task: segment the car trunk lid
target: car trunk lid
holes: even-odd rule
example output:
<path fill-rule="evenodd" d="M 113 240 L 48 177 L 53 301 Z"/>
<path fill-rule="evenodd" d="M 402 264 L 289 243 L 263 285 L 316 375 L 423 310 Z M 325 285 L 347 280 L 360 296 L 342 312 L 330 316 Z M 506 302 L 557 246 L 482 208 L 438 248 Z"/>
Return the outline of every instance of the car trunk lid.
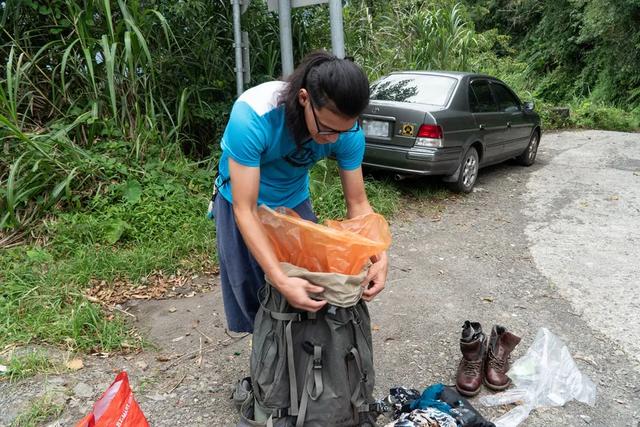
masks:
<path fill-rule="evenodd" d="M 377 144 L 410 147 L 414 146 L 420 125 L 426 124 L 435 124 L 435 120 L 429 112 L 442 110 L 444 107 L 421 104 L 414 104 L 401 102 L 373 100 L 362 115 L 363 128 L 367 142 Z"/>

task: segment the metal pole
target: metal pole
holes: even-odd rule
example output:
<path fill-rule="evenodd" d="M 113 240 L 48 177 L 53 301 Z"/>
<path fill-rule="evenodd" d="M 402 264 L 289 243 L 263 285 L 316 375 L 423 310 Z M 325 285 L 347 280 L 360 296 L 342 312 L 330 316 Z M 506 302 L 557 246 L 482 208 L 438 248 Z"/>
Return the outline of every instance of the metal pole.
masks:
<path fill-rule="evenodd" d="M 237 91 L 237 96 L 241 95 L 243 91 L 243 77 L 242 54 L 241 24 L 240 19 L 241 15 L 240 8 L 240 0 L 231 0 L 233 7 L 233 18 L 234 36 L 235 58 L 236 68 L 235 66 Z"/>
<path fill-rule="evenodd" d="M 251 74 L 250 51 L 250 46 L 249 33 L 245 31 L 242 32 L 243 56 L 243 79 L 245 84 L 249 84 L 251 80 Z"/>
<path fill-rule="evenodd" d="M 280 31 L 281 54 L 282 70 L 282 76 L 287 77 L 292 73 L 294 68 L 293 63 L 293 49 L 292 42 L 291 19 L 291 4 L 290 0 L 278 0 L 278 8 Z"/>
<path fill-rule="evenodd" d="M 331 29 L 331 37 L 333 54 L 340 58 L 344 58 L 345 56 L 343 21 L 343 15 L 342 0 L 329 0 L 329 9 Z"/>

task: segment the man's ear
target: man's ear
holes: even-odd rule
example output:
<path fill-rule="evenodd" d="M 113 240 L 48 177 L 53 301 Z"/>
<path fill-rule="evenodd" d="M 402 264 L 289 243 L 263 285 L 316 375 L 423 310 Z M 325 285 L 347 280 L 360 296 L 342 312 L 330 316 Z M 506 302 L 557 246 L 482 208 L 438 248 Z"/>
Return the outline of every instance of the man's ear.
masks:
<path fill-rule="evenodd" d="M 309 100 L 309 95 L 305 88 L 301 88 L 298 93 L 298 96 L 299 104 L 304 107 L 306 105 L 308 98 Z"/>

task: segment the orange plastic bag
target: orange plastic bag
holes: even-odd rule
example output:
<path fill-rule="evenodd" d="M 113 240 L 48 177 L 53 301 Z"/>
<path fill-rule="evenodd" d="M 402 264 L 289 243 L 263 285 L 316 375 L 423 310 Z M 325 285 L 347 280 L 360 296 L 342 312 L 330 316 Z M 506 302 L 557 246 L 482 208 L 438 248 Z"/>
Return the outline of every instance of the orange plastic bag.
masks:
<path fill-rule="evenodd" d="M 382 216 L 374 213 L 343 221 L 328 221 L 325 226 L 302 219 L 292 210 L 285 208 L 279 208 L 275 211 L 265 206 L 260 206 L 257 212 L 280 262 L 287 262 L 314 272 L 326 272 L 352 275 L 360 273 L 371 257 L 387 249 L 392 242 L 388 224 Z"/>
<path fill-rule="evenodd" d="M 115 380 L 95 404 L 91 412 L 78 423 L 75 427 L 148 427 L 149 425 L 143 413 L 134 398 L 129 383 L 127 374 L 123 371 L 116 376 Z"/>

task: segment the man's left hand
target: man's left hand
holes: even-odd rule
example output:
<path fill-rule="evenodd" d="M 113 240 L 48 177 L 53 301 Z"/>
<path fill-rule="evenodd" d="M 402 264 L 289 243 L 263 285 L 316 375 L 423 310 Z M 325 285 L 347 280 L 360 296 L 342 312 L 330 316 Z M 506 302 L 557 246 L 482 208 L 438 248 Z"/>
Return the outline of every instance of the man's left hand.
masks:
<path fill-rule="evenodd" d="M 370 267 L 367 276 L 362 284 L 364 288 L 363 299 L 368 302 L 372 301 L 384 288 L 388 271 L 388 257 L 385 251 L 374 258 L 373 263 Z"/>

